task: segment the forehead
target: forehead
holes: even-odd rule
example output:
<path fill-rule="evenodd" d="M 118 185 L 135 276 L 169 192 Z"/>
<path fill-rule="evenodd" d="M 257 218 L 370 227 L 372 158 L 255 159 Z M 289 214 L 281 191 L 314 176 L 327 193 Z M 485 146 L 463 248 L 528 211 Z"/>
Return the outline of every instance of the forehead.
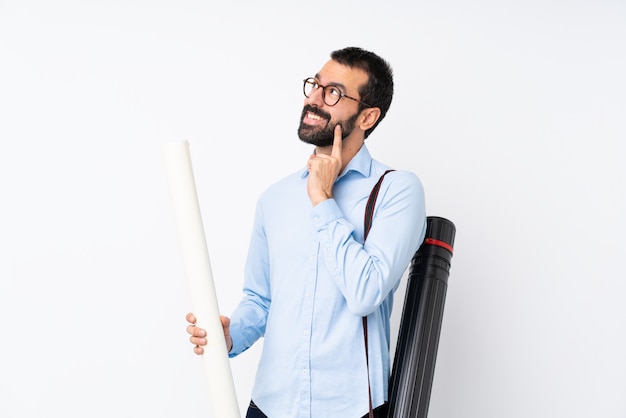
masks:
<path fill-rule="evenodd" d="M 366 84 L 368 80 L 368 75 L 364 70 L 347 66 L 333 60 L 329 60 L 316 75 L 316 77 L 322 85 L 327 85 L 331 84 L 344 88 L 347 94 L 353 93 L 357 93 L 362 85 Z"/>

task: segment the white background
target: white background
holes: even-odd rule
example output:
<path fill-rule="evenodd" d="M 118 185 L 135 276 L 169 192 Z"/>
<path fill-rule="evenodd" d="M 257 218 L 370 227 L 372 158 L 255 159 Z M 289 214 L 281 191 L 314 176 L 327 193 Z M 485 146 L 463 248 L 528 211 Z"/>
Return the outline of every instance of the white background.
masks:
<path fill-rule="evenodd" d="M 188 1 L 22 1 L 0 0 L 0 378 L 0 415 L 4 417 L 207 417 L 208 402 L 201 358 L 192 354 L 183 319 L 190 306 L 161 154 L 164 142 L 189 140 L 220 308 L 227 315 L 238 301 L 255 200 L 268 184 L 303 166 L 311 150 L 295 136 L 302 104 L 301 80 L 319 70 L 332 50 L 352 45 L 375 51 L 390 61 L 396 74 L 396 97 L 387 118 L 366 142 L 374 156 L 396 168 L 416 171 L 425 185 L 428 215 L 444 216 L 456 224 L 457 234 L 429 414 L 431 418 L 626 417 L 626 277 L 624 273 L 626 118 L 626 4 L 621 0 L 415 1 L 218 2 Z M 248 402 L 260 345 L 231 362 L 242 412 Z M 394 323 L 397 328 L 402 298 L 399 294 Z"/>

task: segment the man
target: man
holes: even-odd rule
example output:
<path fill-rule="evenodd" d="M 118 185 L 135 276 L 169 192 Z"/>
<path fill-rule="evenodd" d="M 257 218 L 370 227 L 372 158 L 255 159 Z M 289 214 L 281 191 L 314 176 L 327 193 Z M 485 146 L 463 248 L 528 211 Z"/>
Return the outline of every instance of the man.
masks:
<path fill-rule="evenodd" d="M 230 357 L 238 356 L 262 336 L 265 340 L 247 417 L 296 418 L 357 418 L 368 414 L 370 392 L 373 406 L 383 417 L 390 373 L 390 317 L 394 293 L 411 258 L 424 238 L 426 223 L 423 190 L 417 175 L 406 171 L 394 171 L 386 175 L 377 198 L 371 230 L 364 242 L 364 214 L 367 199 L 374 185 L 389 167 L 372 159 L 364 142 L 386 114 L 393 96 L 393 80 L 391 67 L 376 54 L 358 48 L 351 47 L 331 52 L 331 58 L 315 76 L 304 80 L 305 101 L 298 133 L 301 141 L 316 146 L 306 167 L 269 187 L 259 198 L 245 271 L 243 298 L 230 318 L 221 317 Z M 202 354 L 206 331 L 196 326 L 194 314 L 188 314 L 190 340 L 196 354 Z M 367 316 L 368 362 L 366 358 L 362 316 Z"/>

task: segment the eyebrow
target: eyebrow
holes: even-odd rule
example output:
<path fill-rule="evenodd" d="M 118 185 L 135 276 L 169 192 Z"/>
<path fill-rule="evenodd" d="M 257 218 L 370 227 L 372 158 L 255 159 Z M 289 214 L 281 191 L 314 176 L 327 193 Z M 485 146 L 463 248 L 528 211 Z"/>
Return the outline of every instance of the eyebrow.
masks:
<path fill-rule="evenodd" d="M 341 83 L 334 83 L 332 82 L 326 85 L 337 87 L 338 87 L 344 91 L 345 93 L 347 90 L 346 86 Z M 315 77 L 318 81 L 320 79 L 319 74 L 320 73 L 316 73 L 315 76 Z"/>

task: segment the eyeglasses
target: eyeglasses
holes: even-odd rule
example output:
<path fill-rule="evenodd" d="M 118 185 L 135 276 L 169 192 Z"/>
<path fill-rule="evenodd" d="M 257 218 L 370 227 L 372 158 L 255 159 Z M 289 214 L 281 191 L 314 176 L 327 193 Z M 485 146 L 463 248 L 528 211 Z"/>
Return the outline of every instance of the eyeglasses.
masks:
<path fill-rule="evenodd" d="M 353 100 L 369 108 L 371 106 L 355 98 L 343 94 L 337 86 L 329 85 L 325 86 L 321 85 L 317 79 L 311 77 L 303 80 L 303 93 L 308 99 L 312 93 L 321 88 L 322 90 L 322 99 L 327 106 L 334 106 L 339 102 L 341 98 L 345 98 Z"/>

